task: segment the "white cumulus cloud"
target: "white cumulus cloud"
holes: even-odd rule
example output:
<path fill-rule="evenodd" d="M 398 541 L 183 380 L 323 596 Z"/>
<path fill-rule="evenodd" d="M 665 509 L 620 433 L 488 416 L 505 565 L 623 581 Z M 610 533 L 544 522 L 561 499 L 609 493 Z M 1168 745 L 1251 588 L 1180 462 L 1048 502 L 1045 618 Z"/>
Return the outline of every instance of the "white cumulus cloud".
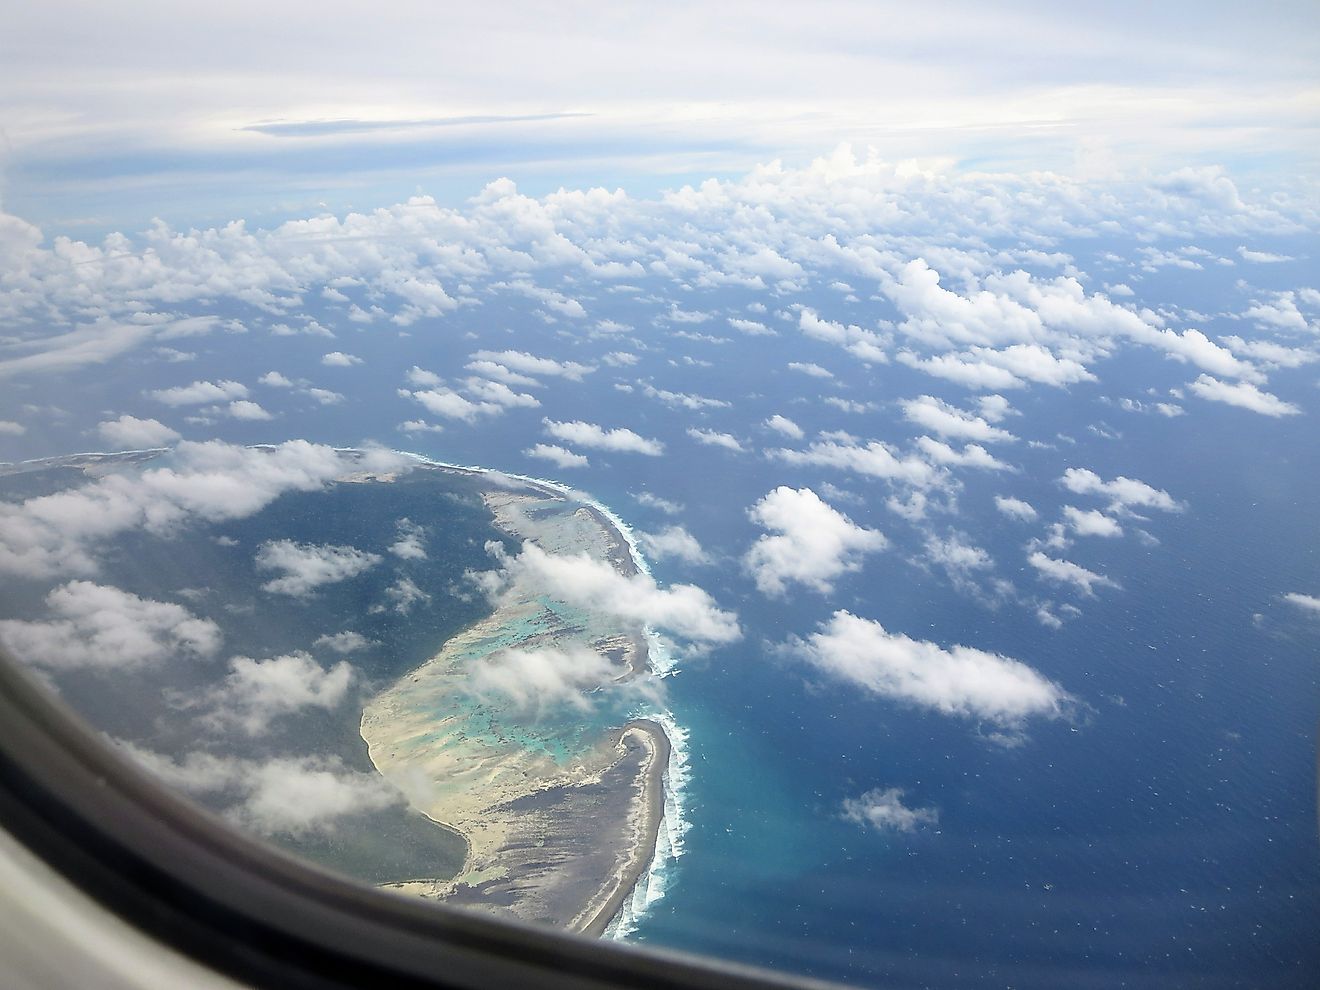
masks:
<path fill-rule="evenodd" d="M 789 583 L 798 583 L 825 594 L 832 590 L 834 580 L 843 574 L 860 570 L 863 555 L 885 549 L 887 541 L 883 533 L 859 526 L 846 516 L 826 503 L 810 488 L 794 489 L 782 485 L 765 496 L 748 510 L 749 517 L 769 532 L 759 537 L 746 554 L 744 562 L 761 592 L 771 595 L 783 595 Z"/>
<path fill-rule="evenodd" d="M 1055 583 L 1073 586 L 1085 596 L 1093 596 L 1095 587 L 1119 588 L 1118 584 L 1106 576 L 1092 571 L 1068 560 L 1052 558 L 1037 550 L 1029 554 L 1028 561 L 1038 572 L 1041 577 Z"/>
<path fill-rule="evenodd" d="M 1261 389 L 1249 382 L 1226 383 L 1211 376 L 1202 374 L 1188 387 L 1195 394 L 1204 399 L 1231 405 L 1274 418 L 1301 414 L 1301 408 Z"/>
<path fill-rule="evenodd" d="M 506 581 L 527 581 L 536 587 L 549 588 L 553 594 L 570 604 L 657 627 L 698 647 L 706 647 L 736 641 L 742 634 L 735 615 L 719 608 L 709 594 L 694 585 L 680 584 L 660 588 L 650 576 L 643 573 L 626 576 L 618 572 L 607 562 L 594 559 L 587 555 L 550 555 L 532 543 L 525 543 L 517 557 L 508 557 L 500 544 L 490 543 L 486 547 L 504 567 Z"/>
<path fill-rule="evenodd" d="M 664 445 L 657 440 L 643 437 L 629 429 L 624 428 L 606 429 L 596 424 L 580 421 L 563 422 L 544 419 L 543 424 L 547 433 L 555 438 L 584 447 L 615 452 L 628 452 L 657 457 L 663 453 Z"/>
<path fill-rule="evenodd" d="M 290 540 L 266 541 L 259 548 L 254 561 L 258 570 L 277 571 L 281 574 L 262 585 L 263 590 L 295 597 L 304 597 L 324 585 L 344 580 L 362 573 L 379 563 L 382 559 L 380 555 L 359 550 L 349 546 L 299 544 Z"/>
<path fill-rule="evenodd" d="M 538 443 L 522 452 L 527 456 L 545 460 L 562 469 L 573 468 L 581 468 L 589 466 L 589 459 L 585 456 L 558 445 Z"/>
<path fill-rule="evenodd" d="M 84 581 L 72 581 L 50 591 L 45 600 L 51 618 L 43 620 L 0 620 L 0 640 L 21 660 L 53 669 L 125 670 L 154 666 L 170 660 L 198 660 L 215 655 L 222 641 L 219 627 L 211 620 L 199 618 L 180 605 L 143 598 L 117 588 Z"/>
<path fill-rule="evenodd" d="M 934 808 L 911 807 L 904 803 L 904 789 L 894 788 L 869 790 L 858 797 L 845 799 L 843 803 L 842 816 L 845 820 L 883 832 L 914 832 L 921 826 L 938 824 L 938 813 Z"/>
<path fill-rule="evenodd" d="M 304 651 L 267 659 L 257 659 L 241 656 L 230 658 L 228 675 L 200 699 L 209 709 L 203 717 L 204 724 L 222 731 L 236 726 L 249 736 L 259 735 L 269 730 L 273 719 L 309 708 L 334 709 L 344 700 L 353 677 L 353 669 L 347 661 L 340 661 L 327 671 Z"/>
<path fill-rule="evenodd" d="M 100 436 L 112 449 L 120 450 L 131 449 L 148 449 L 163 446 L 179 439 L 179 433 L 154 418 L 141 419 L 125 414 L 116 419 L 99 422 L 97 429 Z"/>
<path fill-rule="evenodd" d="M 949 648 L 888 631 L 878 622 L 841 610 L 806 639 L 790 641 L 789 651 L 829 676 L 876 695 L 950 715 L 980 719 L 1014 730 L 1030 717 L 1058 718 L 1066 715 L 1072 700 L 1063 688 L 1019 660 L 959 644 Z"/>

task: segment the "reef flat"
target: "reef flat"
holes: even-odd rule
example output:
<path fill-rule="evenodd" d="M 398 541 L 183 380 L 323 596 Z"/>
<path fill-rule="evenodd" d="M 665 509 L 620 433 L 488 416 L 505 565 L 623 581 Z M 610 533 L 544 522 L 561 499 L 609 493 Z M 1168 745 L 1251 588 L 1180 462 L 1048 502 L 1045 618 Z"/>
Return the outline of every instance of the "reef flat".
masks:
<path fill-rule="evenodd" d="M 388 885 L 394 889 L 589 934 L 602 935 L 651 863 L 664 813 L 664 781 L 672 744 L 658 721 L 629 717 L 609 689 L 650 675 L 647 634 L 640 623 L 569 605 L 533 573 L 519 570 L 499 595 L 494 612 L 447 641 L 433 659 L 395 681 L 365 706 L 360 728 L 374 766 L 434 822 L 461 835 L 468 845 L 464 865 L 457 878 L 416 879 Z M 587 556 L 627 576 L 639 570 L 628 541 L 604 512 L 563 490 L 532 482 L 514 482 L 500 475 L 481 495 L 501 531 L 550 555 Z M 483 663 L 510 651 L 586 649 L 607 659 L 609 674 L 597 687 L 602 700 L 589 710 L 545 711 L 476 689 L 472 675 Z"/>

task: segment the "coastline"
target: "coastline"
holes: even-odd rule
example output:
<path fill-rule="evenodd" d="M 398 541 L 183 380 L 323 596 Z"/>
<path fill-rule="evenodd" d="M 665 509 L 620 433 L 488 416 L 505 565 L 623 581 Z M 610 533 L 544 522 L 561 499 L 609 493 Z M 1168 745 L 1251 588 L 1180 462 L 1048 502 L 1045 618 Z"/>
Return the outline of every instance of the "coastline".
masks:
<path fill-rule="evenodd" d="M 571 927 L 579 933 L 596 937 L 602 936 L 617 916 L 642 876 L 647 873 L 657 850 L 659 832 L 664 818 L 664 777 L 672 751 L 669 739 L 660 725 L 648 719 L 636 719 L 626 725 L 620 734 L 620 743 L 632 731 L 646 739 L 649 755 L 642 777 L 638 805 L 638 830 L 633 842 L 630 856 L 611 879 L 612 890 L 594 911 L 590 904 L 584 913 L 589 915 L 585 922 Z"/>

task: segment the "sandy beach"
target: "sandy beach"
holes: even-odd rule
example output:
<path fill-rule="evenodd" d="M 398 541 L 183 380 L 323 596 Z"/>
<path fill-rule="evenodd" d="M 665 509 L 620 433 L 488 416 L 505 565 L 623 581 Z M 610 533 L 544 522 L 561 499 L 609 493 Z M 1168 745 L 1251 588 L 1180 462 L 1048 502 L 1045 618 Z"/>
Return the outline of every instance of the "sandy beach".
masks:
<path fill-rule="evenodd" d="M 638 779 L 638 791 L 631 819 L 634 829 L 627 862 L 615 872 L 601 889 L 599 903 L 589 904 L 580 917 L 569 927 L 584 934 L 599 936 L 603 933 L 637 883 L 653 857 L 664 812 L 664 777 L 671 750 L 670 742 L 659 723 L 639 719 L 629 723 L 621 734 L 621 743 L 630 733 L 640 737 L 648 751 L 644 768 Z"/>

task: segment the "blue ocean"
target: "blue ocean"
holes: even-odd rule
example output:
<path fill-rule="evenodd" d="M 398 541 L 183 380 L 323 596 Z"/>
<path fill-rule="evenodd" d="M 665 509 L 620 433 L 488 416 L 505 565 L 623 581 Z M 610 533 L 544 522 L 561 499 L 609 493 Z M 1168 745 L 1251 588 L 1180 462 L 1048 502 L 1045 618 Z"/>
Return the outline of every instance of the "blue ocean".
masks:
<path fill-rule="evenodd" d="M 672 682 L 674 708 L 692 729 L 691 831 L 670 892 L 637 933 L 645 941 L 878 986 L 1309 986 L 1320 965 L 1320 884 L 1315 785 L 1320 688 L 1315 626 L 1280 601 L 1280 592 L 1314 579 L 1318 541 L 1313 430 L 1302 420 L 1286 429 L 1209 411 L 1195 429 L 1174 418 L 1097 443 L 1087 431 L 1097 407 L 1071 396 L 1045 396 L 1029 415 L 1085 442 L 1085 461 L 1105 476 L 1128 474 L 1177 493 L 1188 510 L 1150 523 L 1158 544 L 1088 545 L 1088 564 L 1123 585 L 1082 603 L 1082 614 L 1054 632 L 1020 609 L 985 607 L 914 568 L 900 547 L 874 559 L 828 603 L 808 593 L 766 604 L 728 567 L 721 574 L 748 627 L 747 640 L 710 661 L 691 663 Z M 828 617 L 834 606 L 881 619 L 889 629 L 1027 659 L 1083 702 L 1072 723 L 1033 724 L 1020 744 L 1006 748 L 987 740 L 977 725 L 888 704 L 824 682 L 776 654 L 777 642 Z M 1008 489 L 1040 508 L 1061 499 L 1057 479 L 1080 455 L 1068 445 L 1034 456 L 1017 476 L 966 487 L 960 521 L 998 561 L 1013 561 L 1022 537 L 995 515 L 990 495 Z M 839 814 L 843 800 L 871 787 L 901 786 L 912 802 L 940 808 L 938 829 L 884 836 L 866 832 Z M 779 479 L 770 465 L 750 462 L 736 477 L 706 475 L 711 487 L 754 494 Z M 739 525 L 726 515 L 699 535 Z M 1009 570 L 1010 579 L 1030 587 L 1032 575 Z"/>
<path fill-rule="evenodd" d="M 637 942 L 878 987 L 1310 987 L 1320 969 L 1320 845 L 1317 841 L 1316 744 L 1320 704 L 1320 625 L 1284 595 L 1320 592 L 1317 445 L 1310 415 L 1270 418 L 1188 397 L 1192 415 L 1152 415 L 1151 402 L 1185 386 L 1195 371 L 1151 350 L 1122 349 L 1092 364 L 1099 381 L 1011 392 L 1013 444 L 994 448 L 1011 470 L 959 472 L 954 500 L 912 523 L 890 509 L 887 483 L 842 469 L 789 464 L 771 451 L 793 444 L 761 425 L 776 413 L 791 417 L 811 438 L 829 430 L 906 449 L 920 429 L 902 418 L 899 401 L 925 394 L 970 407 L 976 395 L 898 363 L 865 365 L 830 343 L 805 337 L 780 315 L 778 335 L 738 339 L 726 330 L 688 334 L 637 319 L 637 303 L 601 293 L 592 303 L 601 318 L 633 319 L 635 365 L 545 387 L 542 406 L 427 433 L 399 429 L 423 410 L 395 390 L 414 365 L 457 380 L 476 351 L 510 349 L 596 364 L 621 341 L 566 333 L 508 294 L 409 333 L 343 329 L 335 345 L 361 357 L 363 370 L 314 369 L 319 381 L 355 398 L 270 422 L 218 421 L 207 429 L 236 444 L 300 437 L 347 447 L 375 441 L 447 462 L 562 479 L 600 500 L 640 533 L 681 522 L 708 552 L 709 562 L 651 561 L 661 583 L 696 583 L 740 618 L 740 642 L 683 657 L 665 684 L 672 716 L 689 733 L 683 852 L 666 870 L 664 889 L 630 935 Z M 790 647 L 842 609 L 947 649 L 960 644 L 1022 660 L 1072 697 L 1067 718 L 1027 720 L 1012 737 L 971 717 L 941 715 L 842 685 L 801 662 Z M 758 592 L 742 561 L 761 531 L 746 511 L 776 486 L 810 487 L 858 524 L 883 531 L 890 545 L 838 579 L 831 594 L 796 585 L 776 599 Z M 1103 509 L 1103 502 L 1065 490 L 1059 481 L 1070 467 L 1139 480 L 1170 494 L 1180 508 L 1123 515 L 1124 538 L 1078 537 L 1069 558 L 1110 580 L 1089 596 L 1048 585 L 1026 562 L 1026 548 L 1068 504 Z M 664 457 L 591 451 L 590 467 L 557 471 L 523 453 L 543 435 L 541 417 L 607 423 L 664 442 Z M 265 367 L 312 368 L 327 345 L 312 337 L 278 337 L 258 369 L 240 347 L 215 348 L 206 374 L 250 380 Z M 85 420 L 123 395 L 178 382 L 165 365 L 92 374 L 67 402 Z M 845 801 L 891 787 L 938 819 L 913 831 L 869 829 L 845 816 Z M 936 568 L 922 551 L 929 538 L 958 538 L 981 549 L 994 565 L 966 583 Z M 1215 308 L 1228 292 L 1212 273 L 1178 274 L 1148 288 Z M 1269 388 L 1306 409 L 1315 405 L 1314 372 L 1279 369 Z M 76 450 L 85 437 L 55 420 L 26 437 L 33 450 Z M 833 318 L 871 324 L 895 314 L 873 300 L 831 301 Z M 741 312 L 761 295 L 712 288 L 688 306 Z M 646 393 L 646 387 L 728 401 L 681 414 Z M 1024 524 L 996 510 L 996 495 L 1030 502 L 1041 518 Z M 694 442 L 694 425 L 739 437 L 741 452 Z M 787 367 L 809 361 L 834 375 L 826 382 Z M 1049 599 L 1058 629 L 1039 621 L 1033 602 Z M 858 412 L 824 404 L 825 395 L 856 402 Z M 145 400 L 117 405 L 144 414 L 160 411 Z"/>

